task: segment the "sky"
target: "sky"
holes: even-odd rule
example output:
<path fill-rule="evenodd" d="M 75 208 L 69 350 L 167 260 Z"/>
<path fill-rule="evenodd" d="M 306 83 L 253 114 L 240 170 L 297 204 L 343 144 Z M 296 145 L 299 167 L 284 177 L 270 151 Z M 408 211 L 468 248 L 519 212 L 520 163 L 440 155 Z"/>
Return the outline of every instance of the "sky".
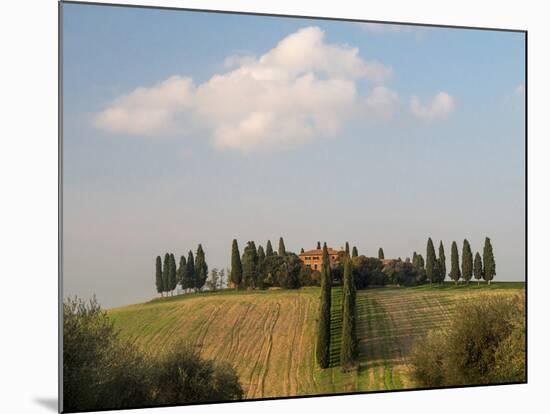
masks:
<path fill-rule="evenodd" d="M 337 249 L 347 241 L 362 254 L 374 256 L 382 246 L 386 257 L 411 257 L 414 250 L 425 255 L 427 237 L 443 242 L 449 259 L 451 242 L 468 239 L 474 251 L 482 251 L 485 236 L 491 237 L 497 265 L 496 280 L 525 280 L 525 198 L 524 33 L 443 28 L 73 4 L 63 4 L 63 295 L 95 296 L 105 308 L 149 300 L 155 296 L 155 257 L 171 251 L 177 260 L 202 242 L 209 268 L 229 268 L 232 239 L 237 238 L 241 250 L 249 239 L 264 245 L 269 238 L 275 247 L 281 235 L 289 251 L 314 248 L 318 239 Z"/>

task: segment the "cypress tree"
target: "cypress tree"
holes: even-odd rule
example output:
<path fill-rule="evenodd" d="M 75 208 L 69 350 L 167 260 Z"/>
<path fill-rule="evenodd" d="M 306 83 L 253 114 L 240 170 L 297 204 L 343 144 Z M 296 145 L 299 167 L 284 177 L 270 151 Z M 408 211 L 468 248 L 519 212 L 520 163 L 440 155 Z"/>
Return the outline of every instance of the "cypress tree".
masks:
<path fill-rule="evenodd" d="M 266 246 L 266 248 L 265 253 L 266 257 L 273 256 L 273 249 L 270 240 L 268 240 Z"/>
<path fill-rule="evenodd" d="M 481 278 L 483 277 L 483 273 L 482 260 L 480 255 L 477 251 L 475 256 L 474 263 L 474 276 L 478 282 L 478 286 Z"/>
<path fill-rule="evenodd" d="M 260 245 L 257 250 L 258 262 L 257 261 L 259 268 L 263 262 L 266 256 L 263 247 Z"/>
<path fill-rule="evenodd" d="M 301 254 L 305 253 L 304 252 L 304 248 L 302 247 L 300 251 Z"/>
<path fill-rule="evenodd" d="M 467 239 L 464 239 L 463 243 L 462 256 L 462 277 L 464 281 L 468 284 L 472 277 L 473 271 L 473 258 L 471 248 L 469 243 Z"/>
<path fill-rule="evenodd" d="M 346 240 L 345 245 L 345 252 L 348 257 L 350 253 L 350 251 L 349 244 Z"/>
<path fill-rule="evenodd" d="M 278 255 L 281 256 L 282 256 L 286 255 L 286 251 L 284 242 L 282 237 L 281 236 L 279 240 Z"/>
<path fill-rule="evenodd" d="M 489 284 L 496 274 L 496 265 L 494 257 L 493 250 L 490 239 L 486 236 L 483 252 L 483 274 L 484 280 L 486 280 Z"/>
<path fill-rule="evenodd" d="M 414 251 L 412 257 L 412 261 L 413 265 L 415 265 L 416 267 L 417 261 L 417 256 L 418 256 L 416 252 L 417 251 Z"/>
<path fill-rule="evenodd" d="M 263 265 L 266 255 L 265 255 L 263 247 L 261 245 L 258 247 L 257 254 L 257 265 L 256 286 L 263 290 L 265 276 L 263 273 Z"/>
<path fill-rule="evenodd" d="M 320 250 L 321 249 L 321 245 L 319 240 L 317 243 L 317 245 L 316 249 Z"/>
<path fill-rule="evenodd" d="M 332 283 L 330 271 L 330 265 L 328 251 L 325 243 L 323 247 L 323 255 L 321 277 L 321 293 L 319 315 L 319 321 L 317 337 L 316 358 L 318 363 L 321 368 L 326 368 L 329 366 L 330 358 L 330 336 L 331 314 L 331 289 Z"/>
<path fill-rule="evenodd" d="M 352 257 L 357 257 L 358 255 L 358 250 L 356 246 L 353 246 L 352 251 Z"/>
<path fill-rule="evenodd" d="M 439 251 L 439 255 L 438 259 L 440 263 L 439 264 L 438 283 L 443 283 L 445 279 L 446 275 L 446 260 L 443 243 L 440 240 Z"/>
<path fill-rule="evenodd" d="M 231 279 L 236 289 L 240 288 L 242 281 L 242 265 L 239 251 L 237 241 L 238 240 L 234 239 L 232 245 L 231 275 Z M 268 239 L 266 250 L 267 248 L 268 255 L 272 255 L 273 251 L 271 248 L 271 244 Z"/>
<path fill-rule="evenodd" d="M 204 251 L 201 244 L 199 244 L 197 250 L 196 254 L 195 267 L 195 283 L 194 287 L 199 290 L 201 290 L 205 284 L 208 276 L 208 266 L 206 262 L 205 255 Z"/>
<path fill-rule="evenodd" d="M 155 279 L 157 292 L 161 294 L 161 297 L 163 294 L 163 290 L 164 292 L 163 285 L 162 262 L 160 256 L 157 256 L 156 261 L 156 272 Z"/>
<path fill-rule="evenodd" d="M 459 258 L 457 245 L 455 241 L 452 242 L 451 251 L 451 267 L 450 276 L 453 281 L 454 281 L 456 285 L 461 276 L 461 273 L 459 265 Z"/>
<path fill-rule="evenodd" d="M 417 257 L 418 267 L 423 270 L 425 270 L 425 264 L 423 256 L 420 254 L 418 254 Z"/>
<path fill-rule="evenodd" d="M 178 282 L 184 291 L 186 288 L 185 283 L 186 283 L 185 279 L 186 261 L 185 256 L 181 255 L 180 258 L 179 266 L 177 270 L 177 278 Z"/>
<path fill-rule="evenodd" d="M 162 276 L 163 284 L 163 290 L 164 292 L 168 292 L 170 291 L 169 286 L 170 288 L 170 262 L 171 262 L 169 253 L 165 253 L 163 265 L 163 272 Z"/>
<path fill-rule="evenodd" d="M 195 266 L 193 252 L 190 250 L 188 253 L 188 258 L 187 258 L 185 274 L 186 282 L 186 287 L 189 289 L 194 289 L 195 287 L 195 281 L 196 277 L 195 272 Z"/>
<path fill-rule="evenodd" d="M 355 310 L 355 290 L 352 275 L 351 264 L 351 260 L 348 255 L 344 260 L 344 269 L 343 304 L 343 312 L 342 337 L 340 359 L 341 365 L 344 371 L 353 365 L 357 357 L 356 319 Z"/>
<path fill-rule="evenodd" d="M 439 274 L 434 272 L 434 267 L 436 260 L 435 249 L 431 238 L 429 238 L 427 243 L 426 262 L 426 274 L 427 278 L 431 283 L 438 280 Z"/>
<path fill-rule="evenodd" d="M 379 248 L 378 253 L 378 259 L 383 260 L 384 260 L 384 252 L 382 248 Z"/>
<path fill-rule="evenodd" d="M 170 253 L 170 262 L 169 283 L 169 288 L 172 296 L 174 289 L 176 289 L 177 285 L 177 269 L 174 254 Z"/>
<path fill-rule="evenodd" d="M 257 268 L 257 252 L 254 241 L 249 241 L 243 252 L 242 259 L 242 277 L 244 286 L 248 288 L 256 288 Z"/>
<path fill-rule="evenodd" d="M 433 271 L 434 277 L 438 278 L 433 280 L 436 281 L 440 280 L 438 279 L 442 273 L 442 266 L 440 261 L 438 260 L 440 259 L 436 259 L 433 266 Z"/>

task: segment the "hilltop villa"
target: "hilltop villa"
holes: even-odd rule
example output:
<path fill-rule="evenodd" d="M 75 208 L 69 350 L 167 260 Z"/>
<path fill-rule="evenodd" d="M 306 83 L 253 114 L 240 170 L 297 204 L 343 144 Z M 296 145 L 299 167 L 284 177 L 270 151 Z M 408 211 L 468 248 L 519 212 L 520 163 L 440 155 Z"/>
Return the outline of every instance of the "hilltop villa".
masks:
<path fill-rule="evenodd" d="M 322 266 L 322 261 L 323 249 L 313 249 L 300 254 L 299 257 L 304 264 L 309 268 L 313 270 L 321 270 Z M 337 263 L 340 259 L 345 253 L 345 250 L 336 250 L 328 247 L 329 258 L 331 265 Z"/>

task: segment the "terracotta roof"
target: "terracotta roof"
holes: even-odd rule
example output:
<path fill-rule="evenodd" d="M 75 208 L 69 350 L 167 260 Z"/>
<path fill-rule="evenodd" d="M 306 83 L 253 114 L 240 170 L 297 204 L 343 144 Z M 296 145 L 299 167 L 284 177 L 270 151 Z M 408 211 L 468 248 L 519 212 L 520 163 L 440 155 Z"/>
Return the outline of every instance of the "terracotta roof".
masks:
<path fill-rule="evenodd" d="M 314 256 L 317 255 L 321 256 L 323 253 L 323 249 L 312 249 L 314 250 L 309 250 L 302 253 L 298 256 L 310 255 Z M 342 250 L 337 250 L 330 248 L 328 248 L 328 251 L 329 255 L 336 254 L 338 254 L 342 252 Z"/>

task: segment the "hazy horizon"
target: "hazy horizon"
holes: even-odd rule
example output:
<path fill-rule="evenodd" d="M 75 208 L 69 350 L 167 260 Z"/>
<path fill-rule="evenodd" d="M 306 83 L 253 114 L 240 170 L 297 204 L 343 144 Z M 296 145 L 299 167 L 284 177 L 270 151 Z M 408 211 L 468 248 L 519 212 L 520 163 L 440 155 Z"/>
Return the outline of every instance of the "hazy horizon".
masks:
<path fill-rule="evenodd" d="M 412 257 L 413 251 L 426 255 L 426 240 L 431 237 L 436 248 L 443 239 L 449 268 L 451 241 L 456 240 L 460 251 L 466 237 L 475 251 L 482 252 L 485 236 L 491 237 L 496 261 L 496 281 L 525 281 L 525 200 L 524 33 L 356 23 L 349 22 L 69 4 L 63 4 L 63 257 L 64 295 L 88 297 L 95 293 L 102 306 L 109 307 L 145 301 L 157 296 L 154 277 L 156 256 L 171 252 L 178 258 L 202 243 L 209 268 L 230 268 L 232 239 L 237 238 L 241 253 L 248 239 L 264 246 L 268 238 L 276 250 L 281 235 L 289 252 L 314 248 L 318 240 L 338 249 L 347 241 L 361 253 L 374 257 L 381 246 L 387 258 Z"/>

